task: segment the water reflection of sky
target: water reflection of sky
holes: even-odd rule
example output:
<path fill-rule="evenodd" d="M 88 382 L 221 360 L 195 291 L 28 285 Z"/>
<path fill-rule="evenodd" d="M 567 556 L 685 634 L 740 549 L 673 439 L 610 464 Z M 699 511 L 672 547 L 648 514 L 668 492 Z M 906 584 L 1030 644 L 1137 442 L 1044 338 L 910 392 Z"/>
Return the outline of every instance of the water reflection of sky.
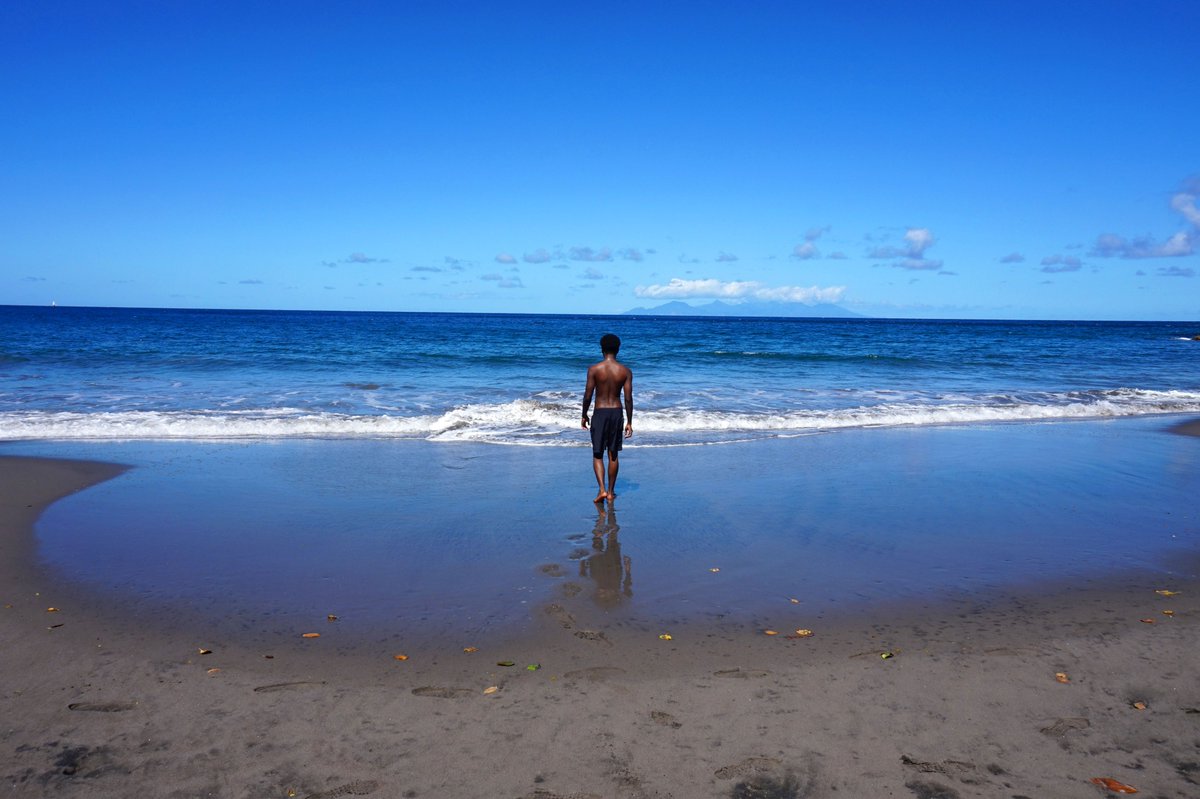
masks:
<path fill-rule="evenodd" d="M 1166 434 L 1160 420 L 1144 420 L 901 430 L 869 430 L 715 447 L 656 449 L 630 446 L 624 454 L 615 510 L 597 511 L 588 448 L 537 449 L 412 441 L 287 441 L 271 443 L 28 443 L 4 445 L 0 453 L 89 458 L 134 464 L 135 469 L 51 506 L 38 525 L 41 558 L 56 571 L 104 591 L 167 607 L 184 606 L 217 619 L 238 615 L 253 624 L 300 628 L 333 612 L 347 631 L 489 630 L 529 624 L 538 607 L 578 585 L 576 601 L 611 614 L 655 620 L 716 615 L 750 619 L 784 604 L 801 619 L 806 614 L 1046 581 L 1064 583 L 1137 567 L 1170 571 L 1178 554 L 1200 550 L 1200 439 Z"/>

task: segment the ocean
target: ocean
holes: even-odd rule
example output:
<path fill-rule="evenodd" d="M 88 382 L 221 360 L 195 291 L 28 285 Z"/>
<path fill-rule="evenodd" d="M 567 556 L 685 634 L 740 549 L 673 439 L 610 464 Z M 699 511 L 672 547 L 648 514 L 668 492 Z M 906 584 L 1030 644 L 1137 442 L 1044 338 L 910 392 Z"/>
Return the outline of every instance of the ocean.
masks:
<path fill-rule="evenodd" d="M 608 331 L 622 336 L 621 358 L 635 371 L 635 447 L 724 443 L 859 428 L 1107 418 L 1200 412 L 1200 323 L 715 318 L 193 310 L 0 306 L 0 440 L 80 440 L 405 438 L 531 446 L 581 446 L 578 416 L 586 366 L 599 358 L 598 338 Z"/>
<path fill-rule="evenodd" d="M 1118 571 L 1193 576 L 1200 533 L 1200 439 L 1164 432 L 1200 412 L 1200 323 L 1166 323 L 747 319 L 0 307 L 0 453 L 99 460 L 133 466 L 119 477 L 55 502 L 37 521 L 37 562 L 50 574 L 170 620 L 191 612 L 236 634 L 290 634 L 333 612 L 365 642 L 383 630 L 410 639 L 506 633 L 534 622 L 547 602 L 573 602 L 571 613 L 648 627 L 699 619 L 807 627 L 827 616 L 900 602 L 957 601 L 1106 580 Z M 622 359 L 635 370 L 635 437 L 627 444 L 614 508 L 596 507 L 588 439 L 578 423 L 586 366 L 600 357 L 598 339 L 610 330 L 623 337 Z"/>

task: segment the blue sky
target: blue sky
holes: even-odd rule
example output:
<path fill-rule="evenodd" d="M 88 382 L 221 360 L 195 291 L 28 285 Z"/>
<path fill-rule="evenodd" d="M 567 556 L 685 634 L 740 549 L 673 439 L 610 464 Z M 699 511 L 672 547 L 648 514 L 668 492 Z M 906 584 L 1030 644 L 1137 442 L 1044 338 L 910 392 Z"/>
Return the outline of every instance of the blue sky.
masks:
<path fill-rule="evenodd" d="M 672 300 L 835 303 L 868 315 L 926 317 L 1200 319 L 1200 2 L 607 3 L 56 2 L 9 0 L 0 11 L 0 303 L 245 308 L 613 313 Z"/>

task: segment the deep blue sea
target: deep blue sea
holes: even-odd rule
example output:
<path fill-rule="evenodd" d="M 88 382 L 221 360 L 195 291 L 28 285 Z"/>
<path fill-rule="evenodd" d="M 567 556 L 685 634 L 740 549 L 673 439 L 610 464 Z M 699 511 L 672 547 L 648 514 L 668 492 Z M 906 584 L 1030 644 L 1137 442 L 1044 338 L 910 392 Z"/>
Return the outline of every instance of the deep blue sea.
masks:
<path fill-rule="evenodd" d="M 579 444 L 579 408 L 586 366 L 599 358 L 598 338 L 608 331 L 623 337 L 621 358 L 635 370 L 635 445 L 678 445 L 788 436 L 845 428 L 1093 418 L 1200 412 L 1200 323 L 709 318 L 187 310 L 0 306 L 0 439 L 92 439 L 402 438 L 544 446 Z"/>

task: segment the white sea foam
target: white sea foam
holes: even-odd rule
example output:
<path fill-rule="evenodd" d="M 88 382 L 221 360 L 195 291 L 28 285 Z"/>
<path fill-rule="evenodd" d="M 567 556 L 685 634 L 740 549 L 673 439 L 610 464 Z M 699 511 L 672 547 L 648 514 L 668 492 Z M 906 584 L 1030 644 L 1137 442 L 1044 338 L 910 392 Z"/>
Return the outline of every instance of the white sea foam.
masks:
<path fill-rule="evenodd" d="M 577 403 L 543 397 L 493 404 L 469 404 L 438 413 L 418 415 L 332 413 L 293 408 L 246 410 L 73 412 L 28 411 L 0 413 L 0 440 L 44 439 L 150 440 L 168 439 L 385 438 L 414 438 L 441 441 L 473 441 L 540 446 L 574 445 L 581 442 Z M 650 444 L 703 443 L 851 428 L 1064 420 L 1200 412 L 1200 392 L 1119 389 L 1115 390 L 1022 396 L 994 395 L 972 398 L 960 394 L 933 402 L 894 402 L 836 409 L 794 409 L 783 411 L 719 411 L 681 407 L 639 408 L 635 419 L 639 442 Z"/>

